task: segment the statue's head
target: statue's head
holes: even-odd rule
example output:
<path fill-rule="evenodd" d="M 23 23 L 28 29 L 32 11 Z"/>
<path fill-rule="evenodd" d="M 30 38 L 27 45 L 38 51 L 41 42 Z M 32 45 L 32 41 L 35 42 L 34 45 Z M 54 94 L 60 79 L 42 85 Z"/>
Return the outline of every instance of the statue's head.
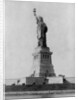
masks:
<path fill-rule="evenodd" d="M 41 22 L 43 22 L 43 18 L 40 16 L 39 15 L 38 20 Z"/>

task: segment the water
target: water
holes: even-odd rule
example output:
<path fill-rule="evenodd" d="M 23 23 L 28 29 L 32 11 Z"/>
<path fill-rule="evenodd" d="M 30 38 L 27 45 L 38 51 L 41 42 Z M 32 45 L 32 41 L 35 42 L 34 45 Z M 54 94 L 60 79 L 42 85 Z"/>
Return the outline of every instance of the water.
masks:
<path fill-rule="evenodd" d="M 48 93 L 38 94 L 25 94 L 23 93 L 19 95 L 20 94 L 15 94 L 7 95 L 5 96 L 5 100 L 10 99 L 21 99 L 34 98 L 54 98 L 67 97 L 74 97 L 76 95 L 74 94 L 76 93 L 72 92 L 67 93 L 69 92 L 65 93 L 67 92 L 63 93 L 62 92 L 60 93 L 54 93 L 48 94 L 50 93 L 46 94 Z"/>

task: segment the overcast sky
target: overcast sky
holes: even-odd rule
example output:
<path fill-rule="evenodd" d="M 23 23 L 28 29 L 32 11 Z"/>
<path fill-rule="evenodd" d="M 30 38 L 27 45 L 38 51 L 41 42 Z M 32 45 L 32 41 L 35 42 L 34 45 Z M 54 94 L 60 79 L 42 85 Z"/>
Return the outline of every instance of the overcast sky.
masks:
<path fill-rule="evenodd" d="M 33 53 L 35 48 L 37 45 L 37 34 L 36 32 L 37 28 L 36 21 L 33 14 L 33 8 L 36 8 L 37 10 L 37 15 L 39 15 L 43 17 L 45 22 L 46 23 L 48 27 L 47 38 L 47 44 L 49 48 L 50 46 L 50 51 L 52 51 L 53 52 L 52 59 L 53 64 L 56 75 L 61 74 L 65 75 L 66 76 L 74 76 L 75 74 L 75 61 L 74 48 L 75 50 L 74 44 L 75 30 L 74 26 L 75 26 L 74 20 L 75 20 L 74 12 L 75 8 L 74 10 L 75 5 L 72 3 L 73 4 L 67 3 L 42 3 L 38 2 L 14 1 L 9 1 L 5 3 L 5 78 L 18 78 L 28 76 L 31 74 L 32 70 L 33 60 L 32 53 Z"/>

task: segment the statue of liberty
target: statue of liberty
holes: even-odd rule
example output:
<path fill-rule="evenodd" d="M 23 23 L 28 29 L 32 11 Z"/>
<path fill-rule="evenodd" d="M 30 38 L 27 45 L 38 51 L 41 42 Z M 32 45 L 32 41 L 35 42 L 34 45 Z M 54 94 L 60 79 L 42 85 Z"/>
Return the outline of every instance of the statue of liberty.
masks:
<path fill-rule="evenodd" d="M 37 16 L 36 13 L 36 9 L 34 7 L 33 13 L 34 11 L 34 15 L 36 19 L 37 25 L 37 36 L 38 42 L 38 46 L 45 47 L 47 47 L 46 42 L 46 33 L 48 29 L 45 23 L 44 22 L 43 18 L 41 16 Z"/>

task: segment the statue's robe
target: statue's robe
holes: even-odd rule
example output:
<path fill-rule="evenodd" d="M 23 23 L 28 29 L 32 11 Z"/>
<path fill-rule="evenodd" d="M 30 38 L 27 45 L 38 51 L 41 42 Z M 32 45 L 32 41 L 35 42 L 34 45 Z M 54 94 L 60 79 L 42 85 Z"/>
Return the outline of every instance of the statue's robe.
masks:
<path fill-rule="evenodd" d="M 47 28 L 46 24 L 43 22 L 39 22 L 37 28 L 37 37 L 39 41 L 38 40 L 38 45 L 41 46 L 46 46 L 46 33 L 48 29 Z"/>

